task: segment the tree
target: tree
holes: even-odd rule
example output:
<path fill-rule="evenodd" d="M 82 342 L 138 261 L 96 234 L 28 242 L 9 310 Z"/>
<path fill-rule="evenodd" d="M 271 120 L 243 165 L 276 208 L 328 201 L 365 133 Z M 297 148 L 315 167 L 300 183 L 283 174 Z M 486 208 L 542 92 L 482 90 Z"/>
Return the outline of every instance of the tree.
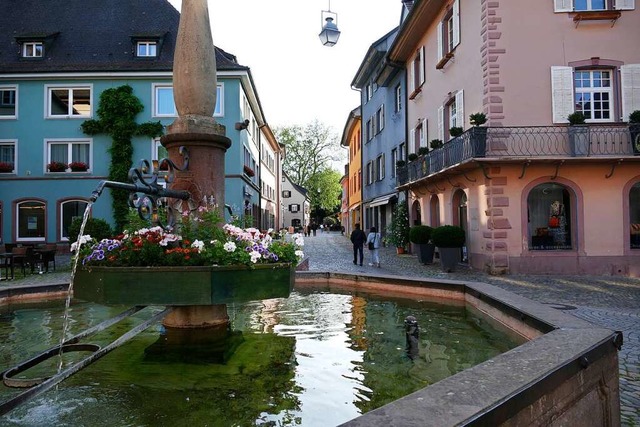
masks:
<path fill-rule="evenodd" d="M 325 170 L 330 168 L 332 161 L 340 160 L 343 156 L 340 149 L 338 136 L 332 132 L 331 128 L 316 120 L 303 127 L 296 125 L 289 127 L 276 128 L 274 132 L 278 141 L 285 146 L 285 157 L 283 167 L 284 171 L 292 182 L 310 190 L 309 182 L 310 178 Z"/>
<path fill-rule="evenodd" d="M 327 168 L 318 172 L 309 178 L 307 188 L 312 210 L 322 210 L 327 213 L 332 213 L 340 207 L 340 199 L 342 192 L 342 188 L 340 184 L 341 175 L 337 171 Z"/>
<path fill-rule="evenodd" d="M 109 150 L 111 157 L 111 163 L 109 169 L 109 180 L 123 182 L 128 181 L 128 174 L 132 164 L 133 146 L 131 140 L 133 136 L 146 136 L 151 138 L 161 136 L 164 128 L 160 122 L 150 122 L 139 124 L 135 123 L 135 118 L 144 108 L 143 104 L 133 93 L 132 86 L 124 85 L 119 87 L 107 89 L 101 93 L 99 106 L 96 112 L 98 119 L 85 121 L 81 126 L 84 133 L 88 135 L 106 134 L 112 137 L 112 144 Z M 118 189 L 111 189 L 113 203 L 112 208 L 117 232 L 121 231 L 126 223 L 129 208 L 128 203 L 129 194 L 126 190 Z"/>

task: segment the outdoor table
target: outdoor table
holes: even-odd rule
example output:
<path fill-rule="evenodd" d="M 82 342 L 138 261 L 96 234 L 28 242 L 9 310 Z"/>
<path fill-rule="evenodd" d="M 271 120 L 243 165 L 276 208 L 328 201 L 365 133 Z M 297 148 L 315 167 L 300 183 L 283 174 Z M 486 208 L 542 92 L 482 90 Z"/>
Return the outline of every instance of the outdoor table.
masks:
<path fill-rule="evenodd" d="M 39 264 L 44 264 L 45 266 L 46 272 L 48 272 L 49 268 L 48 262 L 44 262 L 47 260 L 53 260 L 57 251 L 56 249 L 38 248 L 37 247 L 33 249 L 34 257 L 34 264 L 38 263 Z"/>

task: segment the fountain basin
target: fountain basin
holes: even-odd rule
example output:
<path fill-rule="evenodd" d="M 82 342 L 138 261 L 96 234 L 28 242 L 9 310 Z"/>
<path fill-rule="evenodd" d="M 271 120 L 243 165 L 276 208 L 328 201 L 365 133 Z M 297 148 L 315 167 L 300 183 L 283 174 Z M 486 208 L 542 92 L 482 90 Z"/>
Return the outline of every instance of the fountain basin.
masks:
<path fill-rule="evenodd" d="M 293 266 L 284 264 L 259 264 L 252 266 L 135 267 L 91 267 L 80 269 L 76 272 L 73 287 L 74 298 L 101 304 L 116 305 L 159 305 L 182 306 L 209 305 L 236 303 L 267 299 L 288 297 L 294 285 L 295 272 Z"/>

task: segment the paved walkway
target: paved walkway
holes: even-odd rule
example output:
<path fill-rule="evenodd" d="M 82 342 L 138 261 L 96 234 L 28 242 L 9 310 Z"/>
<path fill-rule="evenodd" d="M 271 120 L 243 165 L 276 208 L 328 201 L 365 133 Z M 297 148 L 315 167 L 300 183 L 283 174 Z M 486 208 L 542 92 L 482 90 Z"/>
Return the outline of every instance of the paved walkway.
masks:
<path fill-rule="evenodd" d="M 347 238 L 336 232 L 322 233 L 318 231 L 317 235 L 305 239 L 305 255 L 309 257 L 310 271 L 333 271 L 357 273 L 372 271 L 378 273 L 416 277 L 484 282 L 500 287 L 539 302 L 550 305 L 598 325 L 623 332 L 624 344 L 619 354 L 622 422 L 624 426 L 640 427 L 640 279 L 606 276 L 560 276 L 524 275 L 492 276 L 463 267 L 452 273 L 444 273 L 438 265 L 422 266 L 413 255 L 397 255 L 394 248 L 381 248 L 381 268 L 367 266 L 369 251 L 365 249 L 365 265 L 361 267 L 353 264 L 351 244 Z M 39 275 L 29 275 L 24 279 L 0 282 L 0 287 L 34 284 L 53 284 L 68 283 L 70 277 L 69 256 L 56 258 L 59 272 Z"/>

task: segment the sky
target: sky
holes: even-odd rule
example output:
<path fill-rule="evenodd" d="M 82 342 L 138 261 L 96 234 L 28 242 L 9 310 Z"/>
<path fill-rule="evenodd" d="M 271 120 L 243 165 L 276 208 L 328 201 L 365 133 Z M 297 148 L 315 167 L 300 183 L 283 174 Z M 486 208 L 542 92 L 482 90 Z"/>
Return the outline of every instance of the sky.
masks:
<path fill-rule="evenodd" d="M 349 113 L 360 104 L 359 92 L 351 89 L 351 83 L 370 45 L 399 24 L 402 4 L 400 0 L 246 0 L 214 1 L 208 0 L 213 41 L 216 46 L 236 56 L 239 63 L 250 68 L 267 122 L 272 128 L 295 125 L 303 126 L 316 119 L 329 126 L 340 138 Z M 321 12 L 330 8 L 337 15 L 337 24 L 341 34 L 338 43 L 332 47 L 323 46 L 318 37 L 323 23 Z M 182 0 L 169 0 L 179 11 Z"/>

